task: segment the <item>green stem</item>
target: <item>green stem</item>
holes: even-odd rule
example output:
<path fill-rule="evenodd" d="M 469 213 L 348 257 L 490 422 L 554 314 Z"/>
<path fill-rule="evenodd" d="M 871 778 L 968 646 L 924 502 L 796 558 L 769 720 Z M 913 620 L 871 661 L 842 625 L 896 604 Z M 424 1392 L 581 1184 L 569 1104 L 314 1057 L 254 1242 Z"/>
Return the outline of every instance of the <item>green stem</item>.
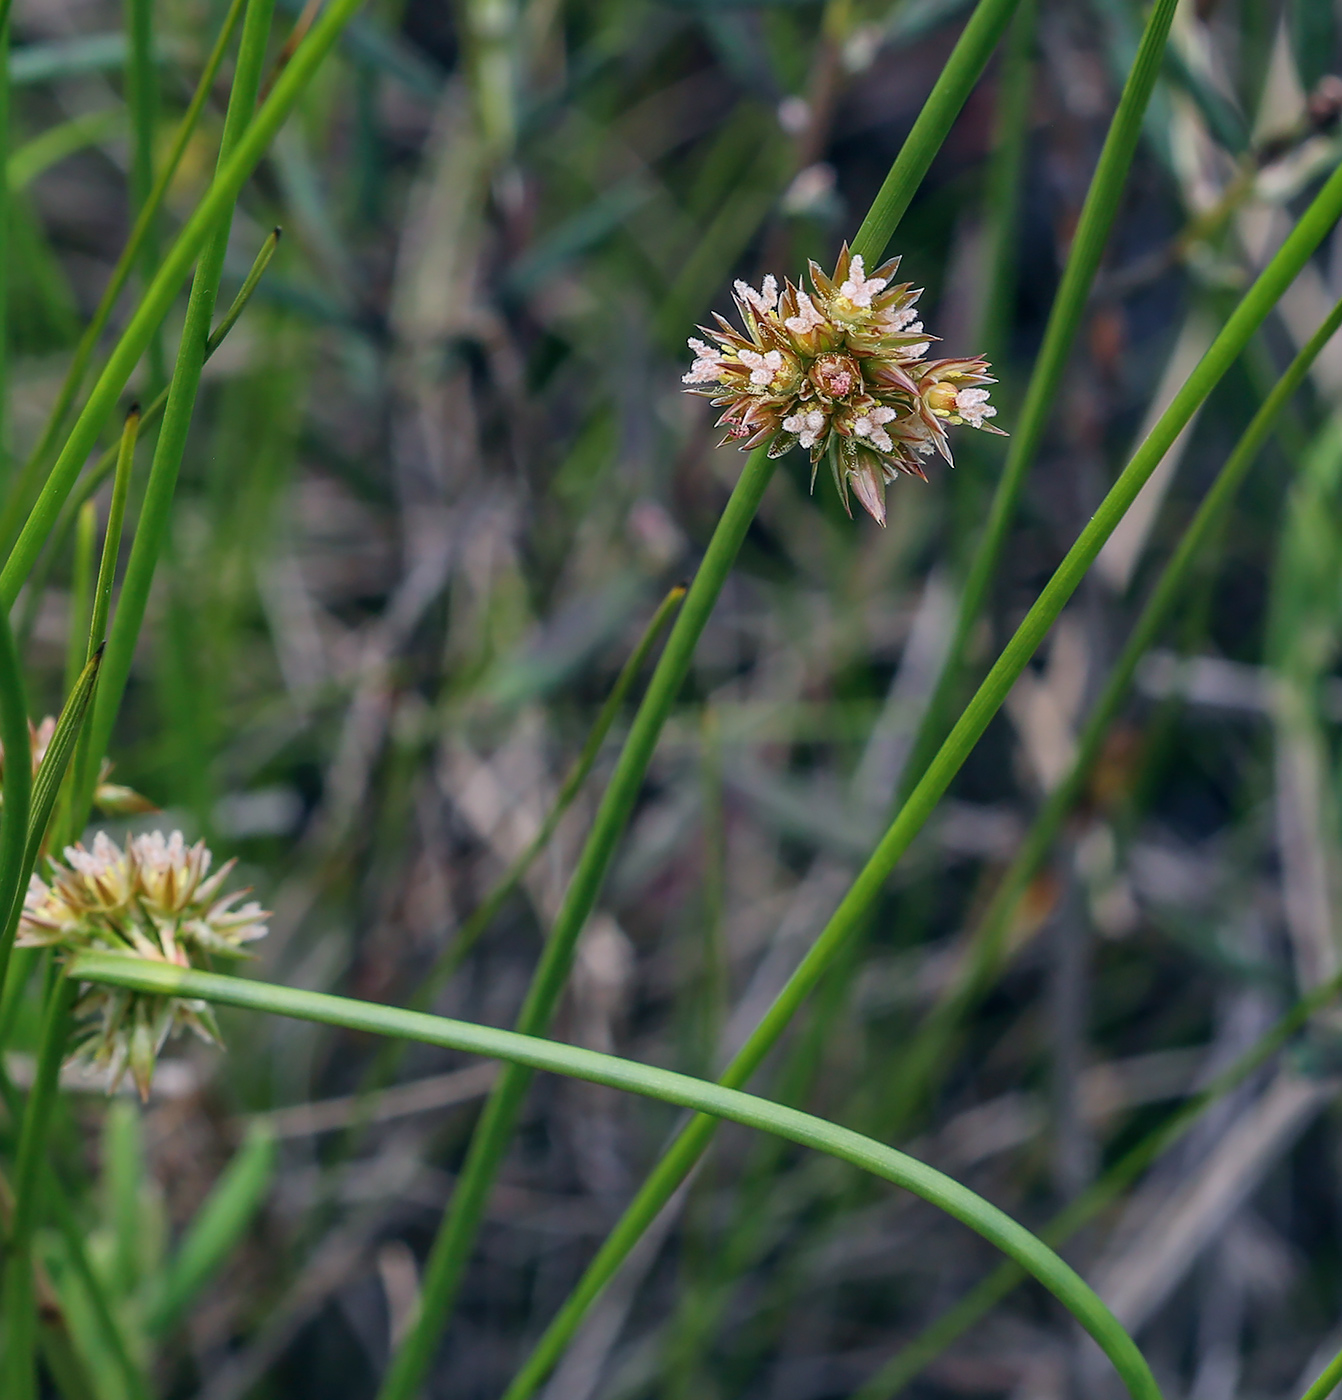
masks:
<path fill-rule="evenodd" d="M 0 541 L 8 542 L 16 530 L 29 497 L 49 457 L 82 384 L 93 353 L 115 305 L 134 268 L 198 122 L 242 12 L 244 0 L 233 0 L 187 109 L 180 122 L 172 146 L 150 194 L 141 207 L 130 234 L 93 315 L 80 338 L 41 437 L 12 488 L 0 519 Z"/>
<path fill-rule="evenodd" d="M 775 466 L 763 449 L 751 453 L 718 523 L 639 708 L 544 949 L 517 1022 L 518 1032 L 534 1036 L 547 1028 L 565 984 L 578 938 L 593 908 L 618 841 L 634 805 L 658 739 L 687 674 L 698 639 L 725 582 Z M 409 1400 L 418 1392 L 455 1299 L 492 1184 L 511 1136 L 530 1080 L 529 1071 L 520 1063 L 506 1067 L 490 1096 L 474 1134 L 458 1182 L 426 1265 L 419 1313 L 383 1382 L 379 1400 Z"/>
<path fill-rule="evenodd" d="M 176 485 L 210 337 L 210 329 L 232 221 L 233 205 L 231 200 L 221 211 L 201 252 L 192 283 L 184 325 L 155 450 L 104 662 L 104 668 L 89 729 L 92 754 L 105 754 L 129 673 L 156 568 L 166 537 Z M 252 133 L 248 125 L 260 87 L 275 0 L 248 0 L 237 64 L 220 145 L 216 184 L 230 167 L 241 142 Z"/>
<path fill-rule="evenodd" d="M 363 0 L 332 0 L 293 55 L 204 195 L 160 264 L 159 270 L 114 348 L 73 427 L 0 574 L 0 606 L 11 608 L 98 436 L 157 325 L 163 320 L 194 260 L 219 227 L 220 221 L 231 209 L 250 173 Z"/>
<path fill-rule="evenodd" d="M 59 1071 L 64 1057 L 75 993 L 75 986 L 64 977 L 58 977 L 47 1000 L 33 1086 L 24 1111 L 17 1150 L 14 1184 L 15 1201 L 6 1257 L 3 1289 L 5 1346 L 0 1362 L 0 1375 L 5 1379 L 2 1391 L 7 1400 L 32 1400 L 36 1393 L 35 1354 L 36 1323 L 32 1271 L 32 1243 L 37 1228 L 43 1180 L 42 1163 L 52 1112 L 57 1098 Z"/>
<path fill-rule="evenodd" d="M 1015 12 L 1019 0 L 980 0 L 955 46 L 867 214 L 851 242 L 851 251 L 872 266 L 879 262 L 916 191 Z"/>
<path fill-rule="evenodd" d="M 805 999 L 854 935 L 897 864 L 930 815 L 1102 547 L 1180 431 L 1231 364 L 1342 213 L 1342 170 L 1339 166 L 1241 302 L 1194 371 L 1130 461 L 1036 600 L 810 950 L 723 1075 L 721 1082 L 734 1087 L 746 1083 L 777 1042 Z M 698 1117 L 686 1125 L 635 1196 L 505 1394 L 505 1400 L 521 1400 L 532 1394 L 561 1354 L 589 1308 L 705 1150 L 716 1128 L 712 1118 Z"/>
<path fill-rule="evenodd" d="M 1342 1382 L 1342 1352 L 1339 1352 L 1310 1387 L 1302 1400 L 1327 1400 Z"/>
<path fill-rule="evenodd" d="M 949 1043 L 958 1025 L 988 985 L 1001 959 L 1014 912 L 1043 863 L 1066 817 L 1080 797 L 1109 731 L 1125 700 L 1140 662 L 1183 598 L 1185 586 L 1199 557 L 1216 535 L 1247 474 L 1285 405 L 1297 390 L 1321 351 L 1342 324 L 1342 302 L 1338 303 L 1308 341 L 1259 408 L 1204 497 L 1150 595 L 1080 733 L 1070 769 L 1045 800 L 971 936 L 960 974 L 950 992 L 938 1003 L 904 1057 L 896 1109 L 886 1129 L 898 1133 L 948 1062 Z"/>
<path fill-rule="evenodd" d="M 509 1031 L 346 998 L 191 970 L 117 954 L 88 953 L 77 956 L 69 967 L 70 979 L 123 987 L 153 995 L 190 997 L 380 1035 L 388 1035 L 507 1061 L 531 1071 L 548 1071 L 648 1097 L 774 1134 L 832 1156 L 903 1187 L 969 1226 L 1024 1267 L 1058 1298 L 1104 1350 L 1134 1397 L 1157 1400 L 1160 1393 L 1140 1352 L 1103 1303 L 1074 1271 L 1014 1220 L 954 1180 L 892 1148 L 810 1114 L 687 1076 L 620 1058 Z"/>
<path fill-rule="evenodd" d="M 125 92 L 131 127 L 131 160 L 130 181 L 132 206 L 137 216 L 148 207 L 154 188 L 154 148 L 158 114 L 158 76 L 154 53 L 153 0 L 125 0 L 125 19 L 128 47 L 125 75 Z M 158 218 L 156 209 L 150 213 L 139 259 L 145 285 L 152 279 L 158 256 Z M 165 379 L 161 325 L 150 342 L 150 365 L 151 385 L 156 388 Z"/>
<path fill-rule="evenodd" d="M 9 444 L 9 269 L 10 193 L 8 179 L 2 177 L 7 168 L 10 149 L 10 100 L 9 67 L 11 36 L 9 6 L 7 2 L 0 17 L 0 483 L 7 483 L 10 469 Z"/>
<path fill-rule="evenodd" d="M 1024 487 L 1027 472 L 1039 448 L 1071 354 L 1141 132 L 1143 119 L 1160 67 L 1177 0 L 1156 0 L 1100 155 L 1082 210 L 1066 265 L 1003 469 L 959 602 L 955 624 L 932 696 L 923 713 L 902 778 L 902 793 L 907 794 L 920 779 L 945 732 L 945 718 L 954 701 L 968 639 L 980 615 Z"/>
<path fill-rule="evenodd" d="M 1205 1112 L 1268 1062 L 1307 1024 L 1308 1020 L 1342 993 L 1342 974 L 1298 1001 L 1253 1046 L 1116 1161 L 1095 1182 L 1038 1232 L 1041 1239 L 1056 1248 L 1115 1201 L 1136 1179 L 1182 1139 Z M 853 1400 L 888 1400 L 1027 1277 L 1008 1262 L 992 1272 L 856 1391 Z"/>

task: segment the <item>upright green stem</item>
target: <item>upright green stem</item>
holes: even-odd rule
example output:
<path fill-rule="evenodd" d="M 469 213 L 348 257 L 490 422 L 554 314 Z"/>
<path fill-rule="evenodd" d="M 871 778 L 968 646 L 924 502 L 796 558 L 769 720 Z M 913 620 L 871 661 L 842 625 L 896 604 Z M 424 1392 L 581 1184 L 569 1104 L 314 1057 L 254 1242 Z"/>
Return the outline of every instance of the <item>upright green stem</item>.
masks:
<path fill-rule="evenodd" d="M 1342 1382 L 1342 1352 L 1339 1352 L 1331 1361 L 1305 1394 L 1302 1400 L 1327 1400 Z"/>
<path fill-rule="evenodd" d="M 17 529 L 30 496 L 55 447 L 57 438 L 81 386 L 90 360 L 115 305 L 136 264 L 167 191 L 194 132 L 242 12 L 244 0 L 231 0 L 224 22 L 154 186 L 144 202 L 93 315 L 80 338 L 42 434 L 17 479 L 9 487 L 4 511 L 0 515 L 0 544 L 8 544 Z"/>
<path fill-rule="evenodd" d="M 1139 664 L 1183 598 L 1195 562 L 1216 535 L 1244 479 L 1287 402 L 1297 390 L 1320 353 L 1342 324 L 1342 301 L 1322 323 L 1263 402 L 1223 466 L 1163 570 L 1083 726 L 1070 769 L 1044 801 L 1023 842 L 973 931 L 960 973 L 948 994 L 938 1003 L 903 1058 L 903 1070 L 895 1110 L 885 1129 L 896 1133 L 906 1125 L 919 1100 L 927 1096 L 947 1063 L 951 1038 L 978 997 L 984 992 L 1001 960 L 1013 916 L 1030 883 L 1042 865 L 1066 817 L 1081 796 L 1107 734 L 1128 693 Z"/>
<path fill-rule="evenodd" d="M 190 997 L 485 1055 L 536 1070 L 554 1072 L 706 1113 L 774 1134 L 832 1156 L 900 1185 L 973 1229 L 1029 1271 L 1056 1295 L 1110 1358 L 1135 1400 L 1159 1400 L 1159 1391 L 1139 1350 L 1102 1302 L 1074 1271 L 1007 1215 L 949 1177 L 892 1148 L 825 1120 L 774 1102 L 666 1070 L 568 1045 L 489 1027 L 321 993 L 197 971 L 120 954 L 86 953 L 74 958 L 68 971 L 71 979 L 125 987 L 155 995 Z"/>
<path fill-rule="evenodd" d="M 24 864 L 31 805 L 32 767 L 28 713 L 21 666 L 7 614 L 0 610 L 0 741 L 3 745 L 3 808 L 0 812 L 0 989 L 4 984 L 12 949 L 15 921 L 9 917 L 27 885 Z"/>
<path fill-rule="evenodd" d="M 761 448 L 751 453 L 723 512 L 658 663 L 600 806 L 516 1024 L 520 1034 L 537 1035 L 546 1030 L 565 983 L 579 936 L 596 901 L 599 890 L 640 789 L 657 740 L 684 681 L 700 635 L 728 575 L 775 466 Z M 531 1075 L 522 1065 L 509 1065 L 502 1073 L 478 1125 L 442 1227 L 426 1264 L 419 1316 L 394 1359 L 380 1391 L 381 1400 L 411 1400 L 421 1386 L 457 1292 L 497 1169 L 507 1148 Z"/>
<path fill-rule="evenodd" d="M 903 775 L 902 792 L 906 795 L 921 777 L 946 730 L 945 716 L 953 704 L 967 641 L 981 612 L 1024 487 L 1026 475 L 1042 441 L 1052 407 L 1068 363 L 1141 132 L 1144 115 L 1159 71 L 1177 0 L 1156 0 L 1148 18 L 1138 53 L 1123 90 L 1087 194 L 1018 422 L 1014 425 L 1008 455 L 960 599 L 953 632 L 932 697 L 924 711 Z"/>
<path fill-rule="evenodd" d="M 268 96 L 249 124 L 160 264 L 159 270 L 117 343 L 73 427 L 0 574 L 0 606 L 11 607 L 117 399 L 148 344 L 153 331 L 169 309 L 196 256 L 216 233 L 222 218 L 230 212 L 240 190 L 303 91 L 360 5 L 362 0 L 332 0 L 280 74 Z"/>
<path fill-rule="evenodd" d="M 75 994 L 75 985 L 61 975 L 53 986 L 45 1009 L 35 1077 L 22 1118 L 14 1179 L 15 1206 L 5 1262 L 3 1296 L 4 1348 L 0 1358 L 1 1393 L 9 1400 L 34 1400 L 36 1393 L 35 1353 L 36 1321 L 32 1265 L 32 1244 L 38 1221 L 42 1184 L 42 1161 L 68 1035 Z"/>
<path fill-rule="evenodd" d="M 896 865 L 933 810 L 1102 547 L 1180 431 L 1231 364 L 1342 213 L 1342 167 L 1338 168 L 1245 296 L 1203 358 L 1108 493 L 1025 617 L 810 950 L 724 1073 L 721 1083 L 734 1087 L 746 1083 L 778 1041 L 804 1000 L 854 936 Z M 655 1167 L 556 1316 L 505 1395 L 505 1400 L 522 1400 L 533 1393 L 563 1351 L 587 1311 L 702 1154 L 715 1132 L 714 1120 L 700 1116 L 685 1127 Z"/>
<path fill-rule="evenodd" d="M 9 443 L 9 366 L 8 361 L 9 247 L 10 203 L 8 179 L 0 179 L 0 484 L 7 484 L 10 470 Z M 9 67 L 11 30 L 9 0 L 0 5 L 0 170 L 7 168 L 10 146 L 10 112 Z"/>
<path fill-rule="evenodd" d="M 231 201 L 220 213 L 201 252 L 192 283 L 187 312 L 143 502 L 109 639 L 90 729 L 91 753 L 105 753 L 123 694 L 157 564 L 165 540 L 176 483 L 210 336 L 210 328 L 232 221 Z M 237 64 L 219 154 L 216 182 L 229 167 L 248 127 L 259 90 L 275 0 L 248 0 Z"/>

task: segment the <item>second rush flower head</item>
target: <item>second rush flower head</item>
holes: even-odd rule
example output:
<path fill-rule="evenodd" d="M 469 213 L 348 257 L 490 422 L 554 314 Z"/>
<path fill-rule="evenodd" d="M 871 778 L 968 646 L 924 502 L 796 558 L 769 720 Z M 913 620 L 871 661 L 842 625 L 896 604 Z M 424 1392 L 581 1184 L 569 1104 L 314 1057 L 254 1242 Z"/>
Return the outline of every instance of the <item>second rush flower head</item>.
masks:
<path fill-rule="evenodd" d="M 758 291 L 738 280 L 734 292 L 745 334 L 716 314 L 716 329 L 700 328 L 714 343 L 691 337 L 695 360 L 683 378 L 690 391 L 706 395 L 724 410 L 718 422 L 745 450 L 768 443 L 769 456 L 779 456 L 796 445 L 810 452 L 813 483 L 820 458 L 828 456 L 838 491 L 847 509 L 850 489 L 878 523 L 885 524 L 885 485 L 903 473 L 926 479 L 921 460 L 936 453 L 952 462 L 947 426 L 965 425 L 999 434 L 986 420 L 997 415 L 985 386 L 994 382 L 982 358 L 926 360 L 931 341 L 914 309 L 921 291 L 892 281 L 900 259 L 892 259 L 868 276 L 862 257 L 844 246 L 832 278 L 810 262 L 811 292 L 786 282 L 781 292 L 771 275 Z"/>
<path fill-rule="evenodd" d="M 230 861 L 210 876 L 211 853 L 202 841 L 188 848 L 180 832 L 143 834 L 128 841 L 124 850 L 101 831 L 89 851 L 79 844 L 64 849 L 65 863 L 47 859 L 49 882 L 33 874 L 26 896 L 16 946 L 55 948 L 63 957 L 90 950 L 118 952 L 181 967 L 208 967 L 211 956 L 244 957 L 244 945 L 265 935 L 267 914 L 254 901 L 235 908 L 247 891 L 221 892 L 234 863 Z M 77 1053 L 108 1069 L 110 1090 L 116 1087 L 128 1067 L 142 1096 L 147 1097 L 157 1056 L 170 1032 L 188 1028 L 210 1043 L 220 1044 L 217 1026 L 206 1002 L 99 986 L 85 986 L 75 1011 L 80 1027 Z"/>

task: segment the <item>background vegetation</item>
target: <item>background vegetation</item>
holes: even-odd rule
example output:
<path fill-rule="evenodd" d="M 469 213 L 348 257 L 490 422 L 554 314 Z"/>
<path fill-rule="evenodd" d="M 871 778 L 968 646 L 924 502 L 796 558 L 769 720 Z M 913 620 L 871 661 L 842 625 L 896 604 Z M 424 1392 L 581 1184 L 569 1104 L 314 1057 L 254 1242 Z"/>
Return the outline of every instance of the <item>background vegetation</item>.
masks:
<path fill-rule="evenodd" d="M 746 459 L 716 443 L 709 406 L 682 393 L 686 334 L 729 300 L 730 281 L 831 263 L 876 196 L 971 12 L 960 0 L 459 0 L 371 0 L 351 19 L 240 195 L 222 267 L 225 306 L 277 224 L 284 235 L 241 318 L 206 366 L 123 705 L 93 724 L 120 781 L 162 810 L 101 826 L 204 835 L 274 910 L 255 976 L 497 1026 L 513 1025 L 649 670 L 630 672 L 594 768 L 515 887 L 489 899 L 535 838 L 666 591 L 694 572 Z M 1342 1233 L 1333 983 L 1342 967 L 1337 727 L 1342 718 L 1342 346 L 1327 346 L 1256 443 L 1149 635 L 1130 687 L 1115 668 L 1164 567 L 1249 423 L 1342 291 L 1331 232 L 1156 468 L 941 802 L 750 1088 L 912 1152 L 1038 1231 L 1070 1207 L 1065 1256 L 1135 1336 L 1169 1397 L 1300 1396 L 1342 1345 Z M 1031 438 L 1025 394 L 1097 163 L 1148 16 L 1127 0 L 1024 0 L 900 221 L 893 244 L 947 355 L 989 354 L 1024 485 L 995 558 L 983 540 L 1011 443 L 959 433 L 956 468 L 891 488 L 888 529 L 847 517 L 823 470 L 812 495 L 799 453 L 777 469 L 698 645 L 560 1002 L 553 1038 L 712 1080 L 782 988 L 1002 646 L 1339 158 L 1338 23 L 1330 0 L 1204 0 L 1179 6 L 1149 102 L 1129 110 L 1136 155 L 1112 171 L 1113 228 L 1083 223 L 1103 261 Z M 496 1070 L 441 1046 L 393 1054 L 366 1032 L 222 1009 L 228 1054 L 174 1041 L 143 1108 L 67 1071 L 46 1154 L 69 1202 L 45 1209 L 34 1246 L 47 1282 L 44 1386 L 69 1397 L 372 1397 L 416 1315 L 424 1264 Z M 1117 1381 L 1062 1308 L 1034 1283 L 1008 1292 L 992 1247 L 931 1206 L 778 1139 L 728 1125 L 598 1302 L 544 1392 L 548 1400 L 767 1398 L 1102 1394 Z M 9 78 L 6 544 L 36 496 L 24 470 L 227 16 L 223 0 L 14 0 Z M 530 1088 L 424 1393 L 461 1400 L 502 1394 L 667 1144 L 677 1110 L 602 1086 L 542 1075 Z M 90 559 L 70 511 L 12 610 L 34 720 L 58 711 L 82 663 Z M 106 353 L 213 176 L 237 45 L 214 79 L 98 352 Z M 122 395 L 149 406 L 170 375 L 187 304 L 179 297 Z M 10 1035 L 9 1076 L 33 1084 L 43 1000 L 34 974 Z M 263 94 L 313 15 L 280 2 L 261 77 Z M 129 491 L 127 538 L 139 527 L 156 427 L 147 421 Z"/>

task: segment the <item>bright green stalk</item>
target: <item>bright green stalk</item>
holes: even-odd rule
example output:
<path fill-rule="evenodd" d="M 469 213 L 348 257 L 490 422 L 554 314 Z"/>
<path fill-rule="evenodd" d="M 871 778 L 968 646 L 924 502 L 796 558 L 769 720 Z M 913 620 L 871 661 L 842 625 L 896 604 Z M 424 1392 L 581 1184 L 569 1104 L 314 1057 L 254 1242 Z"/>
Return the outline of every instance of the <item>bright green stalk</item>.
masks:
<path fill-rule="evenodd" d="M 152 335 L 171 305 L 196 256 L 215 233 L 250 174 L 362 0 L 332 0 L 290 60 L 240 138 L 160 264 L 160 269 L 119 339 L 75 423 L 0 575 L 0 606 L 11 607 L 117 399 Z"/>
<path fill-rule="evenodd" d="M 125 0 L 125 25 L 128 42 L 125 89 L 131 129 L 131 158 L 130 181 L 132 205 L 137 217 L 149 204 L 154 184 L 154 147 L 159 105 L 158 76 L 154 53 L 153 0 Z M 158 259 L 158 220 L 155 212 L 151 212 L 142 246 L 140 259 L 145 285 L 152 279 Z M 155 388 L 165 379 L 161 325 L 151 339 L 149 351 L 151 380 Z"/>
<path fill-rule="evenodd" d="M 1342 1382 L 1342 1352 L 1339 1352 L 1310 1387 L 1302 1400 L 1327 1400 Z"/>
<path fill-rule="evenodd" d="M 920 778 L 945 731 L 945 716 L 954 700 L 967 640 L 979 616 L 1017 508 L 1029 468 L 1040 446 L 1054 401 L 1068 363 L 1141 132 L 1143 120 L 1160 67 L 1177 0 L 1156 0 L 1148 18 L 1138 53 L 1123 90 L 1087 194 L 1018 422 L 1014 425 L 1006 461 L 959 602 L 954 629 L 933 694 L 924 712 L 904 771 L 901 789 L 906 795 Z"/>
<path fill-rule="evenodd" d="M 499 1029 L 352 999 L 186 969 L 119 954 L 85 953 L 71 960 L 69 979 L 123 987 L 155 995 L 184 996 L 463 1051 L 576 1078 L 691 1109 L 777 1135 L 835 1157 L 899 1185 L 965 1223 L 1028 1270 L 1056 1296 L 1105 1351 L 1134 1397 L 1157 1400 L 1160 1393 L 1138 1349 L 1093 1291 L 1066 1264 L 1008 1216 L 949 1177 L 896 1150 L 820 1118 L 751 1095 L 641 1063 Z"/>
<path fill-rule="evenodd" d="M 1179 1142 L 1210 1107 L 1221 1100 L 1276 1055 L 1305 1026 L 1311 1017 L 1342 993 L 1342 974 L 1300 999 L 1255 1044 L 1103 1172 L 1096 1181 L 1037 1233 L 1050 1246 L 1059 1247 L 1122 1194 L 1139 1176 Z M 1027 1277 L 1010 1262 L 998 1267 L 902 1350 L 855 1393 L 852 1400 L 889 1400 L 961 1335 Z"/>
<path fill-rule="evenodd" d="M 567 978 L 577 940 L 594 907 L 617 842 L 628 819 L 662 727 L 680 689 L 697 642 L 773 470 L 763 448 L 752 452 L 723 514 L 640 707 L 538 965 L 516 1025 L 525 1034 L 546 1030 Z M 458 1184 L 429 1255 L 418 1314 L 383 1381 L 378 1400 L 412 1400 L 420 1388 L 454 1303 L 492 1184 L 510 1140 L 530 1078 L 524 1067 L 510 1065 L 500 1076 L 474 1132 Z M 1016 8 L 1017 0 L 980 0 L 856 237 L 852 250 L 876 262 Z"/>
<path fill-rule="evenodd" d="M 211 323 L 231 227 L 233 201 L 223 208 L 203 247 L 192 282 L 187 311 L 160 430 L 105 659 L 104 673 L 89 729 L 93 753 L 105 753 L 125 687 L 156 567 L 167 533 L 173 497 L 209 342 Z M 293 70 L 287 68 L 270 99 L 250 127 L 248 123 L 259 92 L 275 0 L 248 0 L 216 173 L 218 184 Z"/>
<path fill-rule="evenodd" d="M 9 1400 L 33 1400 L 36 1395 L 35 1348 L 36 1324 L 32 1260 L 32 1244 L 38 1223 L 43 1180 L 42 1163 L 51 1116 L 57 1096 L 59 1070 L 64 1057 L 76 990 L 74 984 L 62 976 L 57 980 L 47 1000 L 33 1086 L 27 1100 L 19 1136 L 14 1181 L 14 1209 L 5 1261 L 3 1299 L 5 1345 L 0 1360 L 0 1392 Z"/>
<path fill-rule="evenodd" d="M 11 31 L 8 0 L 0 8 L 0 483 L 8 480 L 10 466 L 8 438 L 9 434 L 9 385 L 8 340 L 10 189 L 5 174 L 8 164 L 10 137 L 9 59 Z"/>
<path fill-rule="evenodd" d="M 751 453 L 718 523 L 639 708 L 550 933 L 516 1025 L 521 1034 L 534 1035 L 545 1031 L 565 985 L 577 940 L 593 908 L 613 854 L 639 792 L 660 733 L 683 684 L 696 646 L 776 465 L 761 448 Z M 418 1392 L 455 1298 L 497 1169 L 506 1150 L 531 1077 L 520 1062 L 506 1067 L 486 1104 L 426 1267 L 419 1315 L 384 1379 L 379 1400 L 409 1400 Z"/>
<path fill-rule="evenodd" d="M 867 214 L 850 244 L 852 253 L 863 257 L 869 267 L 879 263 L 902 217 L 1014 13 L 1020 0 L 980 0 L 955 46 Z"/>
<path fill-rule="evenodd" d="M 1045 800 L 974 931 L 959 976 L 951 991 L 938 1003 L 902 1059 L 901 1091 L 889 1130 L 899 1131 L 946 1061 L 950 1039 L 975 1000 L 984 991 L 1000 961 L 1011 920 L 1030 883 L 1044 861 L 1068 813 L 1079 799 L 1109 730 L 1126 697 L 1139 664 L 1182 599 L 1194 565 L 1223 522 L 1231 504 L 1280 413 L 1305 378 L 1315 360 L 1342 323 L 1341 301 L 1306 343 L 1254 415 L 1189 524 L 1150 595 L 1080 733 L 1070 769 Z"/>
<path fill-rule="evenodd" d="M 64 681 L 64 690 L 68 693 L 87 660 L 87 640 L 92 608 L 94 550 L 96 546 L 97 506 L 90 498 L 80 502 L 77 514 L 71 577 L 70 600 Z"/>
<path fill-rule="evenodd" d="M 731 1087 L 746 1083 L 778 1041 L 801 1005 L 856 932 L 899 860 L 927 820 L 1102 547 L 1180 431 L 1232 363 L 1342 212 L 1342 169 L 1338 168 L 1245 296 L 1189 378 L 1116 481 L 1016 631 L 810 950 L 720 1080 Z M 563 1351 L 587 1311 L 707 1147 L 716 1126 L 711 1118 L 697 1117 L 686 1126 L 654 1168 L 505 1394 L 504 1400 L 523 1400 L 535 1390 Z"/>
<path fill-rule="evenodd" d="M 0 521 L 0 541 L 9 541 L 17 528 L 28 498 L 55 446 L 56 440 L 82 384 L 90 360 L 115 305 L 135 265 L 200 117 L 242 12 L 244 0 L 233 0 L 187 109 L 179 124 L 172 147 L 152 189 L 140 210 L 125 245 L 91 319 L 80 338 L 41 437 L 9 493 Z"/>

